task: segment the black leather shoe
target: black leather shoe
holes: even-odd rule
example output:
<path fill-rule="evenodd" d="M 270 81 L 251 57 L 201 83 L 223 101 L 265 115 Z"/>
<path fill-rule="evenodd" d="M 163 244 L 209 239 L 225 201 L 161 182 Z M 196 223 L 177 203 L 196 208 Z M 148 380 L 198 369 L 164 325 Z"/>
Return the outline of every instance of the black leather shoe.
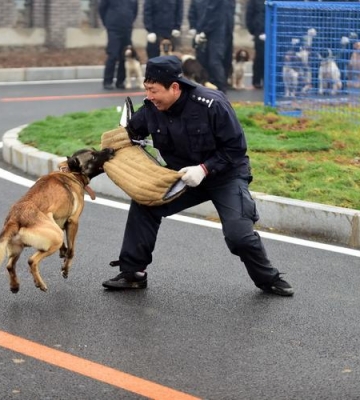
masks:
<path fill-rule="evenodd" d="M 125 87 L 124 83 L 120 83 L 118 84 L 117 82 L 116 87 L 118 89 L 122 89 L 120 90 L 125 89 Z"/>
<path fill-rule="evenodd" d="M 260 288 L 265 292 L 271 293 L 282 296 L 291 296 L 294 294 L 294 290 L 291 286 L 290 284 L 280 277 L 278 277 L 275 281 L 270 284 L 266 285 L 262 285 Z"/>
<path fill-rule="evenodd" d="M 147 286 L 147 273 L 141 277 L 137 276 L 136 273 L 128 272 L 121 272 L 114 278 L 106 281 L 102 283 L 102 286 L 108 289 L 115 290 L 140 289 L 145 289 Z"/>
<path fill-rule="evenodd" d="M 103 87 L 105 90 L 114 90 L 114 86 L 113 85 L 109 83 L 110 84 L 104 84 Z"/>

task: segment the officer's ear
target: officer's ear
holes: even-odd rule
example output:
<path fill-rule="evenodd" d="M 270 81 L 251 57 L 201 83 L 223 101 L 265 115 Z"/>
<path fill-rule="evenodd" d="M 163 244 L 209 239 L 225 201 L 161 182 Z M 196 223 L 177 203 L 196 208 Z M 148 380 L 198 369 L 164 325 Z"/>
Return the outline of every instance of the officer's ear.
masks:
<path fill-rule="evenodd" d="M 172 89 L 174 93 L 175 94 L 181 92 L 181 85 L 177 82 L 173 82 L 170 87 L 170 89 Z"/>

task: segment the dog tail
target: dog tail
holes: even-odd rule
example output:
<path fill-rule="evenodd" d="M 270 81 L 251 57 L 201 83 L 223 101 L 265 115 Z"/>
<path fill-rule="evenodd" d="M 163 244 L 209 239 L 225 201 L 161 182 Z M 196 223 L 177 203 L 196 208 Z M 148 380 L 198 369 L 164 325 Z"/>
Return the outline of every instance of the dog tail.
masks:
<path fill-rule="evenodd" d="M 7 255 L 7 250 L 8 244 L 12 237 L 13 237 L 18 233 L 19 229 L 17 225 L 11 222 L 7 221 L 3 229 L 0 234 L 0 266 L 1 266 L 4 260 Z"/>

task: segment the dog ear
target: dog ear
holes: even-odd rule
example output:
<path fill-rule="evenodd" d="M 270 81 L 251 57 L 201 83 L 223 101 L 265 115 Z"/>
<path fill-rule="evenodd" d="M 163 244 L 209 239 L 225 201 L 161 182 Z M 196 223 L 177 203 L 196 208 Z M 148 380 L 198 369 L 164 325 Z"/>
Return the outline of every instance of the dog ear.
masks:
<path fill-rule="evenodd" d="M 79 159 L 77 157 L 71 156 L 73 157 L 67 157 L 67 163 L 70 170 L 70 171 L 75 172 L 81 172 L 81 168 Z"/>

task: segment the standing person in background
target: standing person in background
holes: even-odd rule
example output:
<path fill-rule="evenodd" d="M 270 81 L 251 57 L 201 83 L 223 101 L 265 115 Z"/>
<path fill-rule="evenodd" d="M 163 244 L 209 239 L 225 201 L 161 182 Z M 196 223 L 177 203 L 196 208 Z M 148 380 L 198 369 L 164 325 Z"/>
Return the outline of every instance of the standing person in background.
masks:
<path fill-rule="evenodd" d="M 136 18 L 138 10 L 138 0 L 100 0 L 98 11 L 103 24 L 106 29 L 108 38 L 106 50 L 107 56 L 104 73 L 103 84 L 104 89 L 109 90 L 114 89 L 113 82 L 116 66 L 118 62 L 116 78 L 116 87 L 120 89 L 124 89 L 125 72 L 124 57 L 124 50 L 127 45 L 131 44 L 131 36 L 134 22 Z"/>
<path fill-rule="evenodd" d="M 235 21 L 235 16 L 236 0 L 227 0 L 226 4 L 227 18 L 227 24 L 226 22 L 227 31 L 226 36 L 227 38 L 225 56 L 225 68 L 227 79 L 231 81 L 232 72 L 233 50 L 233 36 Z"/>
<path fill-rule="evenodd" d="M 211 82 L 217 86 L 219 90 L 225 93 L 227 88 L 228 68 L 228 49 L 232 47 L 234 20 L 234 9 L 231 4 L 235 4 L 234 0 L 226 0 L 222 1 L 216 0 L 207 0 L 201 14 L 201 18 L 198 24 L 197 33 L 195 37 L 195 42 L 197 45 L 206 43 L 208 50 L 208 61 L 207 68 L 209 72 Z"/>
<path fill-rule="evenodd" d="M 205 41 L 202 43 L 196 44 L 195 41 L 196 34 L 199 32 L 199 23 L 207 3 L 207 0 L 191 0 L 188 12 L 189 31 L 189 35 L 193 38 L 193 46 L 195 50 L 195 54 L 196 58 L 205 69 L 209 72 L 207 66 L 208 68 L 208 52 L 207 46 Z"/>
<path fill-rule="evenodd" d="M 147 55 L 149 59 L 160 55 L 160 51 L 159 46 L 162 39 L 170 39 L 175 49 L 175 39 L 180 37 L 181 32 L 180 32 L 183 16 L 183 0 L 145 0 L 144 5 L 144 13 L 143 20 L 145 28 L 148 32 L 147 39 Z"/>
<path fill-rule="evenodd" d="M 252 83 L 255 89 L 259 89 L 263 87 L 264 74 L 265 52 L 265 45 L 264 40 L 265 36 L 265 4 L 264 0 L 248 0 L 247 5 L 245 17 L 246 25 L 249 32 L 254 38 L 254 46 L 255 54 L 253 64 L 253 72 Z"/>

